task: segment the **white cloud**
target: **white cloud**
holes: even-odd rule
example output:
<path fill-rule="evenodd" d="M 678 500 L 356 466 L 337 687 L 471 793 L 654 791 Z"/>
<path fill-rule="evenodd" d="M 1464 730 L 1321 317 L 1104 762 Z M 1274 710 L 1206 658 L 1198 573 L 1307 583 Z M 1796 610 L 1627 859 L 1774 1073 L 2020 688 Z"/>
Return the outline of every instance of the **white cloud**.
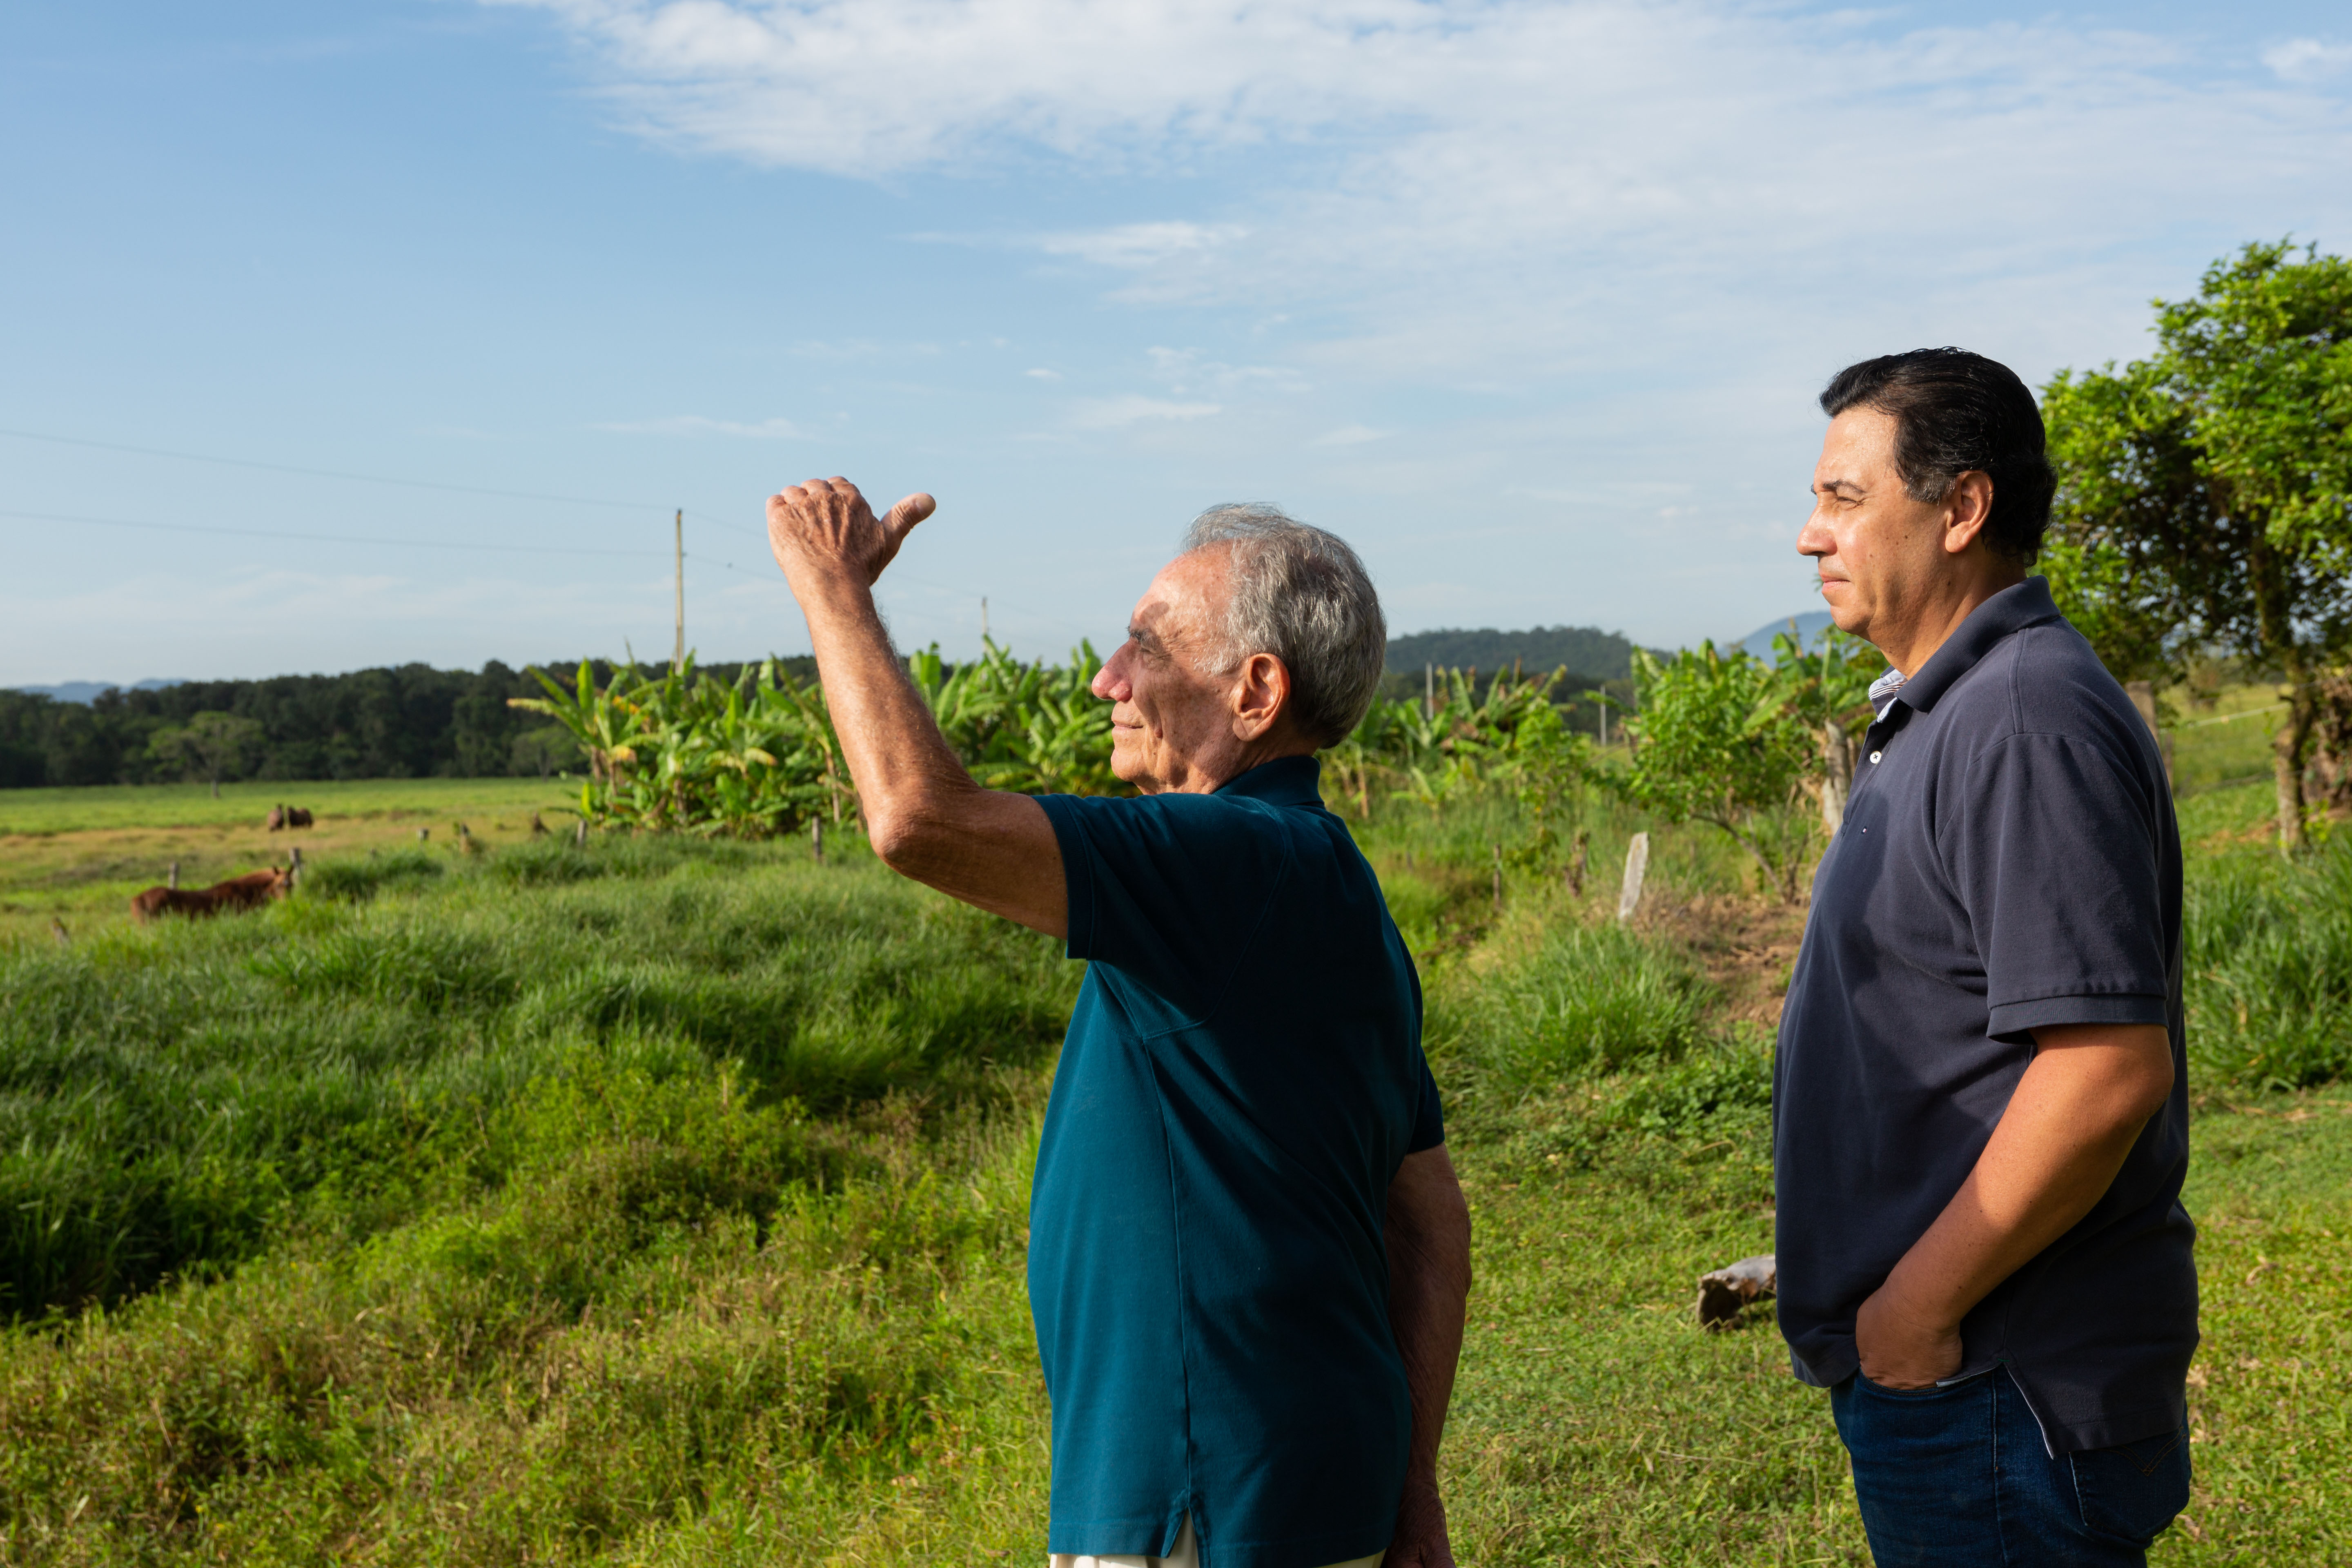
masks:
<path fill-rule="evenodd" d="M 1239 225 L 1205 225 L 1172 220 L 1118 225 L 1095 231 L 1046 235 L 1034 240 L 1035 247 L 1050 255 L 1073 257 L 1097 265 L 1131 268 L 1154 268 L 1180 259 L 1190 260 L 1209 255 L 1244 237 L 1248 231 Z"/>
<path fill-rule="evenodd" d="M 1203 358 L 1199 351 L 1155 346 L 1146 350 L 1152 375 L 1180 395 L 1198 387 L 1230 395 L 1251 389 L 1265 389 L 1286 393 L 1307 391 L 1307 384 L 1295 368 L 1277 365 L 1236 365 Z"/>
<path fill-rule="evenodd" d="M 549 10 L 593 53 L 631 124 L 669 142 L 763 163 L 863 177 L 1055 158 L 1094 171 L 1138 163 L 1217 174 L 1191 186 L 1213 211 L 1032 235 L 1034 250 L 1118 275 L 1118 298 L 1318 312 L 1332 374 L 1483 379 L 1641 362 L 1664 353 L 1726 353 L 1723 331 L 1825 361 L 1848 345 L 1822 342 L 1802 302 L 1856 319 L 1857 337 L 1911 337 L 1953 317 L 1984 316 L 1992 279 L 2062 330 L 2081 313 L 2052 292 L 2116 288 L 2118 247 L 2176 239 L 2186 220 L 2241 239 L 2352 217 L 2341 171 L 2352 163 L 2352 110 L 2338 97 L 2206 73 L 2199 43 L 2053 22 L 1896 29 L 1884 15 L 1700 0 L 1267 0 L 1244 6 L 1025 0 L 490 0 Z M 2280 73 L 2306 79 L 2338 58 L 2336 47 L 2301 39 L 2267 56 Z"/>
<path fill-rule="evenodd" d="M 1028 377 L 1050 382 L 1063 380 L 1061 373 L 1046 368 L 1040 367 L 1027 370 L 1023 374 Z"/>
<path fill-rule="evenodd" d="M 1353 447 L 1381 440 L 1385 433 L 1360 424 L 1350 424 L 1335 428 L 1315 438 L 1313 445 L 1328 447 Z"/>
<path fill-rule="evenodd" d="M 2282 79 L 2291 81 L 2315 81 L 2352 69 L 2352 45 L 2330 44 L 2310 38 L 2296 38 L 2263 51 L 2262 61 Z"/>
<path fill-rule="evenodd" d="M 1073 407 L 1069 423 L 1080 429 L 1118 429 L 1147 421 L 1191 421 L 1213 416 L 1222 412 L 1222 405 L 1213 403 L 1181 402 L 1129 395 L 1099 399 L 1082 400 Z"/>
<path fill-rule="evenodd" d="M 599 430 L 619 434 L 691 437 L 718 436 L 739 438 L 769 440 L 809 438 L 807 433 L 782 416 L 753 422 L 739 422 L 698 416 L 678 416 L 644 421 L 604 423 L 594 426 Z"/>

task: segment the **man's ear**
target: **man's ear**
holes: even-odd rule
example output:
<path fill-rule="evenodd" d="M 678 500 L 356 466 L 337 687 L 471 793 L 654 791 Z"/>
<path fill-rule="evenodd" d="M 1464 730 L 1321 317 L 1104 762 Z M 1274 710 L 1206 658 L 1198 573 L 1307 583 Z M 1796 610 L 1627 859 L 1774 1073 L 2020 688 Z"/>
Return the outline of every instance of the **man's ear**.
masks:
<path fill-rule="evenodd" d="M 1979 539 L 1990 518 L 1994 497 L 1994 486 L 1990 475 L 1979 470 L 1966 470 L 1955 479 L 1945 500 L 1944 547 L 1948 553 L 1961 554 Z"/>
<path fill-rule="evenodd" d="M 1291 689 L 1290 676 L 1280 659 L 1270 653 L 1249 655 L 1236 673 L 1232 697 L 1234 714 L 1233 725 L 1235 737 L 1245 742 L 1255 740 L 1274 727 L 1286 708 Z"/>

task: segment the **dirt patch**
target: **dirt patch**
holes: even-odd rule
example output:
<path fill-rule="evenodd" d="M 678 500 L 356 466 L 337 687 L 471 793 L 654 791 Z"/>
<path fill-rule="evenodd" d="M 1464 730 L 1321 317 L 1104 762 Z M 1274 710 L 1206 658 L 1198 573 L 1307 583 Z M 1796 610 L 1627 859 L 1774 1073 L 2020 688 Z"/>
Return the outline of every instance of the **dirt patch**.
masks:
<path fill-rule="evenodd" d="M 1753 1023 L 1768 1030 L 1777 1029 L 1789 979 L 1802 935 L 1805 907 L 1739 895 L 1704 895 L 1658 910 L 1653 918 L 1656 926 L 1685 941 L 1723 997 L 1722 1016 Z"/>

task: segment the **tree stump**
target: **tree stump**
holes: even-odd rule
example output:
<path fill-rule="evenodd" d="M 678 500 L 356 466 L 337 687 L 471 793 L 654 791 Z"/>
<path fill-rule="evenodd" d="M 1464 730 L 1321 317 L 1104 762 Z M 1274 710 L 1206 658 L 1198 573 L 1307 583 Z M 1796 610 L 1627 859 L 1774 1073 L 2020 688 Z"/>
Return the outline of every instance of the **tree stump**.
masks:
<path fill-rule="evenodd" d="M 1699 1277 L 1696 1313 L 1700 1326 L 1710 1331 L 1720 1331 L 1737 1319 L 1744 1309 L 1757 1301 L 1774 1298 L 1777 1288 L 1776 1254 L 1754 1256 Z"/>

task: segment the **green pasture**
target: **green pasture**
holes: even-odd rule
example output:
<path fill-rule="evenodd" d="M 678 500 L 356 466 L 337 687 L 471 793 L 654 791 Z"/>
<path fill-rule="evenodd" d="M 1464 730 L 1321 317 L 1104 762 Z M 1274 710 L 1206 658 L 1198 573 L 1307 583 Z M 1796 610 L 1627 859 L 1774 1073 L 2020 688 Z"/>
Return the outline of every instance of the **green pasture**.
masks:
<path fill-rule="evenodd" d="M 298 846 L 313 860 L 381 848 L 420 846 L 447 858 L 459 854 L 461 821 L 483 848 L 530 838 L 534 813 L 551 834 L 569 832 L 576 822 L 577 787 L 557 780 L 428 779 L 224 784 L 217 802 L 203 784 L 99 786 L 0 791 L 0 938 L 48 938 L 53 920 L 79 938 L 129 922 L 130 897 L 166 879 L 176 863 L 183 886 L 197 887 L 286 861 Z M 279 803 L 306 806 L 315 815 L 312 828 L 271 833 L 264 826 L 269 809 Z"/>
<path fill-rule="evenodd" d="M 287 804 L 309 807 L 320 817 L 413 819 L 457 814 L 577 809 L 578 785 L 560 780 L 487 777 L 325 781 L 268 781 L 224 783 L 216 800 L 204 784 L 107 785 L 0 790 L 0 837 L 105 830 L 259 826 L 273 805 Z"/>
<path fill-rule="evenodd" d="M 2167 691 L 2162 710 L 2171 743 L 2175 790 L 2186 794 L 2270 778 L 2273 767 L 2272 746 L 2285 709 L 2281 689 L 2273 684 L 2230 687 L 2205 701 L 2192 701 L 2183 688 Z"/>
<path fill-rule="evenodd" d="M 817 866 L 804 844 L 528 836 L 528 813 L 561 792 L 496 800 L 470 780 L 378 785 L 374 837 L 319 837 L 303 894 L 248 918 L 144 928 L 92 915 L 60 946 L 42 923 L 0 927 L 0 1561 L 33 1563 L 1024 1562 L 1042 1551 L 1046 1425 L 1022 1281 L 1028 1172 L 1055 1043 L 1079 975 L 1050 942 L 890 878 L 845 834 Z M 1823 1396 L 1793 1383 L 1767 1311 L 1711 1335 L 1689 1319 L 1696 1273 L 1769 1246 L 1768 1019 L 1801 914 L 1759 896 L 1747 858 L 1704 828 L 1659 832 L 1643 911 L 1629 931 L 1611 921 L 1630 816 L 1587 802 L 1585 879 L 1511 858 L 1525 830 L 1507 801 L 1469 799 L 1443 811 L 1392 803 L 1360 829 L 1427 982 L 1430 1041 L 1475 1216 L 1477 1284 L 1444 1477 L 1465 1563 L 1865 1562 Z M 2159 1563 L 2325 1562 L 2352 1555 L 2352 1501 L 2344 1485 L 2352 1179 L 2352 845 L 2286 862 L 2265 844 L 2266 784 L 2184 799 L 2190 863 L 2195 1167 L 2207 1340 L 2191 1382 L 2199 1489 Z M 47 875 L 110 856 L 125 832 L 201 847 L 213 826 L 117 823 L 40 838 Z M 460 812 L 484 842 L 471 856 L 446 842 Z"/>

